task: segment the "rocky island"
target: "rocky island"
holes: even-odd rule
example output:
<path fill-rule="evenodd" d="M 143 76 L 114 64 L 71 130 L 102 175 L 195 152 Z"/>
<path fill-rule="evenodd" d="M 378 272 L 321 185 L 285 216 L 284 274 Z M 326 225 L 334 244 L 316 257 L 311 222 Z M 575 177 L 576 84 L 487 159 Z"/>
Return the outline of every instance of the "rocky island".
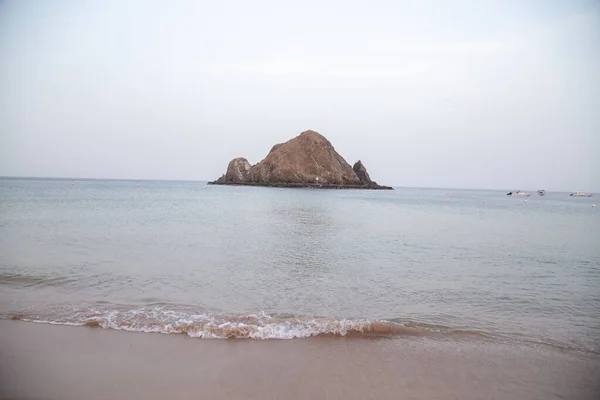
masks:
<path fill-rule="evenodd" d="M 394 190 L 390 187 L 379 185 L 371 179 L 365 167 L 359 159 L 352 168 L 342 156 L 338 154 L 331 143 L 323 135 L 311 130 L 307 130 L 287 142 L 275 145 L 264 160 L 255 165 L 251 165 L 246 158 L 235 158 L 229 163 L 226 173 L 217 180 L 208 184 L 227 185 L 238 185 L 280 187 L 301 187 L 343 189 L 383 189 Z"/>

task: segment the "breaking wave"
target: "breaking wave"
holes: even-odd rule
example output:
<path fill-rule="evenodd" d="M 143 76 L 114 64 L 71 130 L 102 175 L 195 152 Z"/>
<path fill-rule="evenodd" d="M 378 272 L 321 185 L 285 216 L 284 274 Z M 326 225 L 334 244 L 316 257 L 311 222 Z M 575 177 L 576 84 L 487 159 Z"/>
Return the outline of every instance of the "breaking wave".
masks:
<path fill-rule="evenodd" d="M 409 322 L 404 323 L 382 320 L 352 319 L 340 319 L 321 317 L 278 315 L 270 315 L 262 312 L 257 314 L 233 314 L 193 313 L 169 310 L 162 307 L 143 307 L 129 310 L 75 309 L 56 311 L 44 314 L 25 312 L 12 315 L 10 319 L 41 323 L 84 326 L 127 331 L 172 334 L 186 334 L 191 337 L 209 339 L 291 339 L 315 337 L 384 337 L 404 335 L 409 336 L 472 336 L 487 337 L 483 332 L 463 330 L 453 330 L 447 327 Z"/>

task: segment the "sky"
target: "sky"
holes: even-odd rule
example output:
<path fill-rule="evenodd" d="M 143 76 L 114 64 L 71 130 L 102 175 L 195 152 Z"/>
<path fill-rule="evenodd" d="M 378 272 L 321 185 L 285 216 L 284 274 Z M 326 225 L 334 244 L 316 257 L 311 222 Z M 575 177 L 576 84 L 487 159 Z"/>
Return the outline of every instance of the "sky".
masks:
<path fill-rule="evenodd" d="M 141 179 L 214 180 L 224 173 L 231 158 L 245 156 L 253 165 L 264 158 L 273 145 L 287 140 L 310 128 L 326 136 L 350 164 L 362 159 L 373 179 L 387 185 L 426 187 L 564 190 L 600 191 L 600 1 L 596 0 L 312 1 L 158 1 L 0 0 L 0 176 L 71 177 Z"/>

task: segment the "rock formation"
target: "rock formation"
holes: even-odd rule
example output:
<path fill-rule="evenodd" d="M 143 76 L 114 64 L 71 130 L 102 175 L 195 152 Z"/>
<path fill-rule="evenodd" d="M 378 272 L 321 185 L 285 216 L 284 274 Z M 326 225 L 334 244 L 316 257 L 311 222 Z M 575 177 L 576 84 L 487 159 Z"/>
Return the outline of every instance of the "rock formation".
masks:
<path fill-rule="evenodd" d="M 224 176 L 227 183 L 243 183 L 247 181 L 247 176 L 251 166 L 247 159 L 239 157 L 234 159 L 229 163 L 226 174 Z"/>
<path fill-rule="evenodd" d="M 367 185 L 369 186 L 375 184 L 376 186 L 376 183 L 371 180 L 369 175 L 365 167 L 360 160 L 354 164 L 353 169 L 353 170 L 358 177 L 362 185 Z"/>
<path fill-rule="evenodd" d="M 336 151 L 333 146 L 325 137 L 314 131 L 309 130 L 303 132 L 298 136 L 284 143 L 275 145 L 264 160 L 253 166 L 244 158 L 235 158 L 229 163 L 226 174 L 211 184 L 222 184 L 268 186 L 295 187 L 344 188 L 392 189 L 379 185 L 371 180 L 367 171 L 363 164 L 359 161 L 352 167 Z"/>

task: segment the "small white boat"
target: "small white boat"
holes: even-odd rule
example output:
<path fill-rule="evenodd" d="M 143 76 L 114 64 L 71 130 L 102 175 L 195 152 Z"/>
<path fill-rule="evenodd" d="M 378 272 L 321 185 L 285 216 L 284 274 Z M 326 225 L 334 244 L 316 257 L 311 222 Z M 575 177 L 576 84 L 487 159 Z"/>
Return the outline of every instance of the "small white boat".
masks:
<path fill-rule="evenodd" d="M 531 194 L 523 192 L 522 192 L 519 190 L 516 191 L 507 193 L 507 196 L 516 197 L 530 197 L 531 195 Z"/>
<path fill-rule="evenodd" d="M 591 197 L 594 195 L 592 194 L 581 192 L 574 192 L 569 195 L 572 197 Z"/>

